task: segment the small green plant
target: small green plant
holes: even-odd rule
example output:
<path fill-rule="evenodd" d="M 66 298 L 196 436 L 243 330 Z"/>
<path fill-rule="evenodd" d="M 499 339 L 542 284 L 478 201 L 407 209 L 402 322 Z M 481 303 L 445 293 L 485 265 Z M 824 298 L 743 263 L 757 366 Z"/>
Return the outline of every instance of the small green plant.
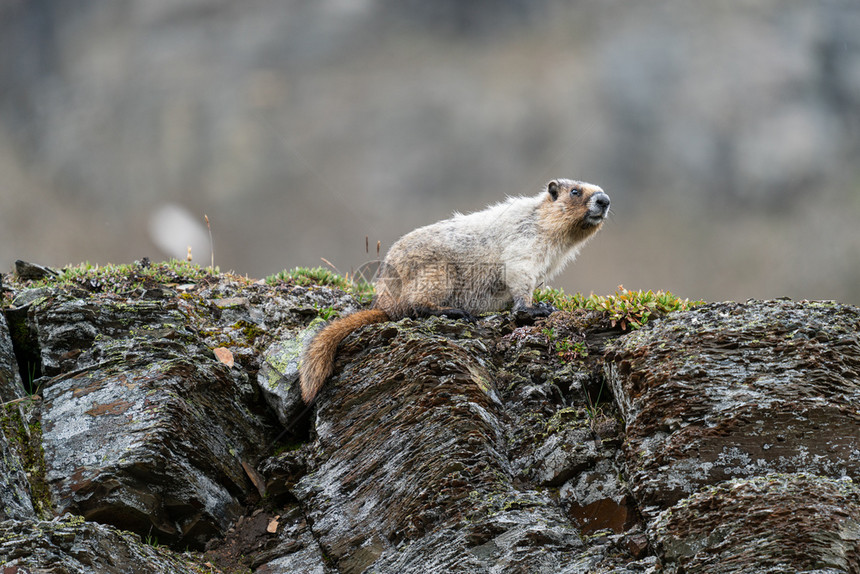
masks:
<path fill-rule="evenodd" d="M 603 396 L 605 382 L 601 382 L 596 399 L 592 400 L 590 395 L 586 390 L 585 394 L 587 401 L 586 412 L 588 417 L 592 422 L 596 421 L 598 417 L 604 415 L 603 411 L 601 399 Z"/>
<path fill-rule="evenodd" d="M 614 295 L 602 296 L 592 294 L 586 297 L 581 294 L 567 295 L 560 289 L 545 288 L 536 291 L 534 295 L 535 302 L 547 302 L 564 311 L 583 309 L 605 313 L 613 327 L 618 326 L 623 330 L 640 328 L 651 318 L 663 316 L 671 312 L 691 309 L 704 301 L 693 301 L 681 298 L 669 292 L 659 291 L 630 291 L 619 285 Z"/>
<path fill-rule="evenodd" d="M 587 346 L 584 341 L 572 341 L 566 338 L 558 338 L 554 329 L 549 327 L 544 327 L 541 332 L 546 337 L 552 352 L 559 357 L 563 364 L 578 359 L 583 359 L 588 356 L 588 351 Z"/>
<path fill-rule="evenodd" d="M 318 314 L 323 320 L 328 321 L 338 316 L 340 314 L 333 307 L 329 306 L 324 308 L 316 307 Z"/>
<path fill-rule="evenodd" d="M 27 361 L 27 381 L 24 382 L 25 388 L 29 396 L 38 395 L 41 384 L 38 386 L 34 385 L 37 378 L 37 369 L 39 368 L 37 364 L 29 361 Z"/>
<path fill-rule="evenodd" d="M 150 533 L 145 537 L 144 542 L 148 545 L 157 548 L 161 547 L 160 546 L 159 541 L 157 536 L 153 536 L 150 530 Z"/>
<path fill-rule="evenodd" d="M 555 348 L 556 355 L 560 358 L 563 363 L 566 363 L 576 359 L 582 359 L 588 356 L 588 352 L 587 347 L 584 342 L 574 342 L 567 340 L 556 341 Z"/>

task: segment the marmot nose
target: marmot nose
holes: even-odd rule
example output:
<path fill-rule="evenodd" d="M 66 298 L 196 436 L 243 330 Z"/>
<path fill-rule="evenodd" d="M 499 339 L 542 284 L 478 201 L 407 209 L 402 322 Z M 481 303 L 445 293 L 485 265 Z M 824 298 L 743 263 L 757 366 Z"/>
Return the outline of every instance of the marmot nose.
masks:
<path fill-rule="evenodd" d="M 604 212 L 608 211 L 610 204 L 610 199 L 608 195 L 601 191 L 594 194 L 593 200 L 595 206 L 599 208 Z"/>

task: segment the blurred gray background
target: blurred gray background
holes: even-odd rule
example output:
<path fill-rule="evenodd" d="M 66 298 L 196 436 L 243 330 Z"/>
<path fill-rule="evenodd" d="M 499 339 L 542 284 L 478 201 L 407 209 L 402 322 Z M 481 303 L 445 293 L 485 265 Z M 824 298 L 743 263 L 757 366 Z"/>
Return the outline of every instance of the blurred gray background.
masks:
<path fill-rule="evenodd" d="M 184 257 L 190 244 L 195 262 L 209 265 L 210 247 L 203 214 L 211 221 L 216 266 L 260 278 L 285 268 L 320 265 L 323 256 L 343 273 L 359 267 L 407 231 L 458 212 L 474 211 L 509 195 L 534 194 L 552 177 L 578 178 L 601 185 L 612 197 L 614 216 L 555 285 L 570 291 L 608 293 L 619 284 L 631 289 L 666 289 L 685 297 L 718 300 L 786 296 L 860 303 L 860 4 L 857 0 L 610 1 L 494 0 L 0 0 L 0 271 L 9 271 L 17 258 L 55 266 Z"/>

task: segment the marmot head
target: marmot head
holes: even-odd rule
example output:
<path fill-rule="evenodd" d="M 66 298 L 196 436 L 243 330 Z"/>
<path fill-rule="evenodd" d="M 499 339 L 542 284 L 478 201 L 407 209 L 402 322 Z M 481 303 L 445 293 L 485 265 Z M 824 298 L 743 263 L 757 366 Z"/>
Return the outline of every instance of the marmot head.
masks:
<path fill-rule="evenodd" d="M 557 179 L 549 182 L 546 187 L 547 196 L 541 212 L 543 225 L 549 232 L 568 236 L 570 240 L 581 241 L 598 230 L 609 213 L 610 198 L 599 186 L 583 182 L 565 179 Z"/>

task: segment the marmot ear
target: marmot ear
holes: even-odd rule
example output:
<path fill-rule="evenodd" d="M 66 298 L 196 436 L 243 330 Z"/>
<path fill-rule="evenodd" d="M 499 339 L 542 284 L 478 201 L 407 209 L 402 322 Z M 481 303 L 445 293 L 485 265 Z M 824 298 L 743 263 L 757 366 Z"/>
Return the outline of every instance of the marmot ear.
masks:
<path fill-rule="evenodd" d="M 551 197 L 554 202 L 558 197 L 559 190 L 559 186 L 557 181 L 553 180 L 547 184 L 547 190 Z"/>

